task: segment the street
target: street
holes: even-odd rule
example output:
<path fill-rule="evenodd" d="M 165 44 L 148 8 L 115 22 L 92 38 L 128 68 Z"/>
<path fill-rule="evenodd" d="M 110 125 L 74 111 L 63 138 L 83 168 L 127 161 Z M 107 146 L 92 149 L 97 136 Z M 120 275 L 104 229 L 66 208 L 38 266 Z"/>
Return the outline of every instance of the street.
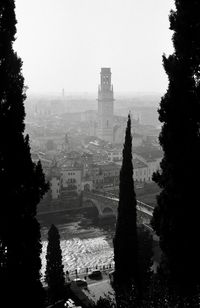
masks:
<path fill-rule="evenodd" d="M 102 280 L 98 282 L 94 282 L 90 284 L 88 284 L 88 289 L 83 289 L 84 294 L 90 299 L 96 302 L 98 301 L 100 297 L 104 297 L 108 296 L 114 299 L 114 292 L 110 284 L 110 283 L 109 279 L 105 279 L 107 280 Z"/>

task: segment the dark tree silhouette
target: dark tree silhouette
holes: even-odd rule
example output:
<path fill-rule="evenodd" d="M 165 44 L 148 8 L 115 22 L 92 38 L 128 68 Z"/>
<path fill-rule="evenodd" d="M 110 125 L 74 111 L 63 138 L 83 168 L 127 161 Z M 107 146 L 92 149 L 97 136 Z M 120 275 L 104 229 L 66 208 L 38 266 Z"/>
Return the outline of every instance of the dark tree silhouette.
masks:
<path fill-rule="evenodd" d="M 173 54 L 168 57 L 163 56 L 163 64 L 169 80 L 168 90 L 161 100 L 159 112 L 159 119 L 163 123 L 162 130 L 159 137 L 160 143 L 164 151 L 164 157 L 161 163 L 161 172 L 154 175 L 154 180 L 162 189 L 160 194 L 157 198 L 158 205 L 154 212 L 152 223 L 154 229 L 160 237 L 160 246 L 163 252 L 163 270 L 169 274 L 169 284 L 176 288 L 178 293 L 185 295 L 194 294 L 200 282 L 200 251 L 198 245 L 200 239 L 199 226 L 200 208 L 199 201 L 200 147 L 200 37 L 200 1 L 194 0 L 187 1 L 181 0 L 175 0 L 176 11 L 171 11 L 170 18 L 170 29 L 174 31 L 173 38 L 173 42 L 175 50 Z"/>
<path fill-rule="evenodd" d="M 153 264 L 152 257 L 153 259 L 153 239 L 151 234 L 149 230 L 146 229 L 144 225 L 139 225 L 137 230 L 138 238 L 138 267 L 139 275 L 140 289 L 142 297 L 143 298 L 147 298 L 149 295 L 149 291 L 151 280 L 152 274 L 151 267 Z"/>
<path fill-rule="evenodd" d="M 115 235 L 113 240 L 114 246 L 115 275 L 114 282 L 118 285 L 131 285 L 132 283 L 136 283 L 137 279 L 137 238 L 136 215 L 136 205 L 137 203 L 134 188 L 133 176 L 132 153 L 131 119 L 129 114 L 128 118 L 123 153 L 123 159 L 122 166 L 120 172 L 119 198 L 118 213 Z"/>
<path fill-rule="evenodd" d="M 34 164 L 31 159 L 29 141 L 28 136 L 24 136 L 24 123 L 25 113 L 24 106 L 25 94 L 24 79 L 21 72 L 22 66 L 22 62 L 13 49 L 13 43 L 15 40 L 16 29 L 15 0 L 1 0 L 0 3 L 0 191 L 1 199 L 0 204 L 1 208 L 0 223 L 0 279 L 1 301 L 0 305 L 4 301 L 3 307 L 43 307 L 43 289 L 40 280 L 40 272 L 41 264 L 40 255 L 41 251 L 40 232 L 40 226 L 36 219 L 37 205 L 48 188 L 42 170 L 41 164 Z"/>
<path fill-rule="evenodd" d="M 54 303 L 59 300 L 64 298 L 65 296 L 65 283 L 64 272 L 62 262 L 62 251 L 60 247 L 60 237 L 59 232 L 55 225 L 52 224 L 49 230 L 48 235 L 48 243 L 46 257 L 47 264 L 46 265 L 45 280 L 48 286 L 48 295 L 49 301 L 50 303 Z"/>
<path fill-rule="evenodd" d="M 99 299 L 95 304 L 90 307 L 93 308 L 116 308 L 116 304 L 114 300 L 111 298 L 107 296 L 108 297 L 102 297 L 104 298 L 100 297 Z"/>

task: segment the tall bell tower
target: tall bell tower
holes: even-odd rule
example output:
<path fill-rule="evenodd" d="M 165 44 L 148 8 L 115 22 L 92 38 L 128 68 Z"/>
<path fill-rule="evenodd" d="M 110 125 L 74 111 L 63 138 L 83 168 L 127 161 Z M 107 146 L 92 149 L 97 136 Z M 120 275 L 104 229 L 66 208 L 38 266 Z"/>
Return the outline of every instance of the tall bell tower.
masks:
<path fill-rule="evenodd" d="M 100 84 L 98 90 L 98 121 L 97 136 L 102 139 L 112 143 L 113 141 L 113 105 L 114 101 L 113 94 L 113 86 L 111 83 L 111 72 L 110 68 L 101 68 L 100 79 Z"/>

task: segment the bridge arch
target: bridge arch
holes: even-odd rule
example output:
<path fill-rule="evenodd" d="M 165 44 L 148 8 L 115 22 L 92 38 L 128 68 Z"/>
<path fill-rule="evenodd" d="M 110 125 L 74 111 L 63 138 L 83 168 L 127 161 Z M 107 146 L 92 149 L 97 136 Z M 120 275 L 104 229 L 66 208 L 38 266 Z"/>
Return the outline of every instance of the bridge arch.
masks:
<path fill-rule="evenodd" d="M 88 197 L 89 198 L 84 198 L 84 206 L 89 207 L 95 207 L 97 209 L 98 213 L 98 217 L 102 218 L 104 217 L 115 216 L 116 218 L 116 214 L 117 214 L 112 205 L 107 203 L 101 202 L 98 200 Z"/>
<path fill-rule="evenodd" d="M 104 215 L 111 216 L 116 216 L 116 214 L 111 207 L 107 206 L 105 206 L 102 211 L 103 216 Z"/>
<path fill-rule="evenodd" d="M 117 212 L 119 199 L 114 197 L 109 197 L 104 195 L 100 195 L 93 193 L 88 192 L 84 192 L 83 198 L 84 202 L 92 202 L 91 206 L 95 206 L 98 211 L 99 218 L 100 217 L 104 217 L 113 215 L 117 218 Z M 149 224 L 150 221 L 153 213 L 154 208 L 153 207 L 138 200 L 137 201 L 137 205 L 138 223 L 143 222 L 141 223 Z"/>
<path fill-rule="evenodd" d="M 97 201 L 96 201 L 92 199 L 88 198 L 89 199 L 84 199 L 84 204 L 85 206 L 91 208 L 89 207 L 94 208 L 97 210 L 98 216 L 102 215 L 101 214 L 100 208 L 99 207 Z"/>

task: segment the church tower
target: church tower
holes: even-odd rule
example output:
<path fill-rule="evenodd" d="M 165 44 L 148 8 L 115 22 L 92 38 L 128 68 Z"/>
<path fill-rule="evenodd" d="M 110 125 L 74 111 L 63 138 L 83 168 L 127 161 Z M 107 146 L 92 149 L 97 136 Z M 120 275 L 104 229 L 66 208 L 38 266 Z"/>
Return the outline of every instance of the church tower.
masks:
<path fill-rule="evenodd" d="M 113 95 L 113 87 L 111 83 L 111 72 L 110 68 L 101 68 L 100 79 L 100 84 L 98 90 L 98 123 L 97 136 L 102 139 L 112 143 L 113 141 L 113 104 L 114 100 Z"/>

